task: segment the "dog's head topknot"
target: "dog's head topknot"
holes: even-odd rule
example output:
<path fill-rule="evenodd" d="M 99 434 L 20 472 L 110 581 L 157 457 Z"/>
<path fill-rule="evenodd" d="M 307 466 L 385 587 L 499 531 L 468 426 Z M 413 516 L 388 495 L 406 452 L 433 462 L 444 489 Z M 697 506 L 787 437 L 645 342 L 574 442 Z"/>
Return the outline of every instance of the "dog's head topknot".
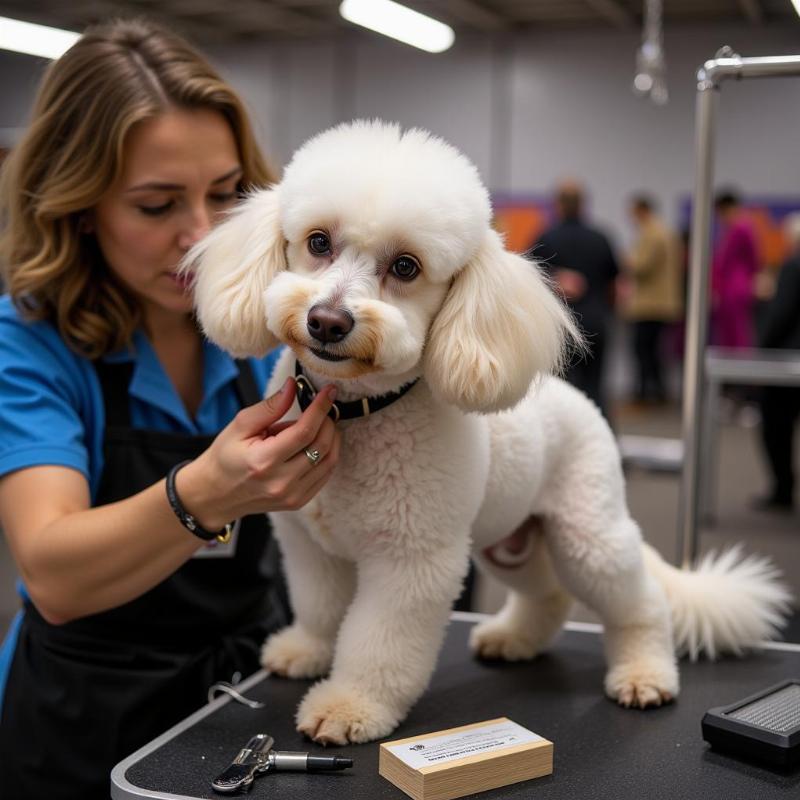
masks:
<path fill-rule="evenodd" d="M 490 224 L 491 208 L 488 194 L 473 163 L 453 146 L 427 131 L 417 128 L 403 130 L 399 124 L 373 120 L 359 120 L 339 125 L 312 137 L 298 150 L 285 170 L 281 185 L 283 228 L 289 240 L 305 236 L 310 221 L 332 219 L 330 224 L 376 225 L 384 229 L 394 228 L 399 232 L 414 231 L 424 242 L 429 274 L 434 280 L 447 280 L 455 270 L 475 254 Z"/>

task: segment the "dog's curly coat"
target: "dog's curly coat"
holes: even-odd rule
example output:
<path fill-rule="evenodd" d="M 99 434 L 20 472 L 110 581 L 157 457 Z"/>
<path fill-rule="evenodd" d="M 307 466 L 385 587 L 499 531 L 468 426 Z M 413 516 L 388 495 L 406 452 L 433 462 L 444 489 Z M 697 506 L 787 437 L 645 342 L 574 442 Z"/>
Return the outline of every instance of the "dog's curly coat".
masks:
<path fill-rule="evenodd" d="M 309 690 L 297 713 L 298 728 L 321 743 L 363 742 L 390 734 L 426 688 L 471 551 L 480 565 L 511 589 L 503 611 L 473 629 L 472 648 L 484 658 L 531 659 L 560 629 L 574 595 L 596 611 L 604 622 L 608 668 L 604 690 L 623 705 L 659 705 L 680 691 L 675 651 L 736 651 L 775 632 L 789 599 L 768 561 L 730 553 L 686 573 L 669 566 L 645 543 L 628 512 L 619 455 L 612 433 L 588 398 L 554 376 L 569 340 L 577 338 L 572 319 L 532 263 L 507 251 L 492 228 L 489 198 L 473 165 L 451 146 L 429 134 L 375 121 L 343 125 L 314 137 L 296 153 L 279 185 L 253 194 L 188 255 L 185 269 L 194 270 L 197 313 L 207 336 L 235 355 L 258 355 L 280 343 L 287 344 L 269 387 L 275 390 L 294 370 L 295 356 L 315 383 L 336 382 L 341 400 L 385 394 L 420 376 L 413 388 L 398 401 L 373 415 L 339 424 L 344 438 L 341 460 L 331 480 L 313 501 L 297 512 L 272 515 L 283 553 L 295 622 L 267 639 L 262 663 L 274 673 L 304 678 L 328 675 Z M 309 330 L 308 313 L 314 306 L 348 314 L 354 325 L 339 341 L 320 342 Z M 512 545 L 496 544 L 513 534 Z"/>

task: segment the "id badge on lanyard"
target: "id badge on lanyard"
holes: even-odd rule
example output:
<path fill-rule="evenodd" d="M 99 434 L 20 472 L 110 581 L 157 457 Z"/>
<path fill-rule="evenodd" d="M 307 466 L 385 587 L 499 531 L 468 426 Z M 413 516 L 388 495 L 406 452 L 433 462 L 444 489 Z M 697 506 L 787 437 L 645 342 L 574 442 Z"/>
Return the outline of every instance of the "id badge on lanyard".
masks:
<path fill-rule="evenodd" d="M 210 541 L 203 547 L 196 551 L 192 558 L 233 558 L 236 552 L 236 548 L 241 526 L 241 518 L 235 521 L 230 539 L 223 544 L 215 539 Z"/>

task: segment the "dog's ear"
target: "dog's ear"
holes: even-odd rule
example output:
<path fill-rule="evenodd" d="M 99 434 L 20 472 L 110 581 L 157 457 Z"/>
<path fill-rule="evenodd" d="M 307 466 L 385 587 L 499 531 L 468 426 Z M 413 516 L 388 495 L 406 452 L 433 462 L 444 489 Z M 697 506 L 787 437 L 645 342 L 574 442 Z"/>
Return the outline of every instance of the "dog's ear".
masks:
<path fill-rule="evenodd" d="M 194 301 L 198 319 L 205 334 L 220 347 L 237 357 L 263 355 L 279 343 L 267 327 L 264 294 L 273 278 L 286 267 L 285 242 L 279 223 L 279 186 L 252 193 L 222 222 L 188 252 L 181 265 L 182 272 L 194 274 Z"/>
<path fill-rule="evenodd" d="M 455 277 L 441 309 L 433 322 L 425 352 L 425 376 L 435 396 L 466 411 L 493 412 L 512 407 L 524 397 L 537 375 L 559 371 L 570 343 L 580 348 L 581 337 L 569 311 L 556 296 L 536 264 L 506 250 L 499 235 L 490 230 L 475 256 Z"/>

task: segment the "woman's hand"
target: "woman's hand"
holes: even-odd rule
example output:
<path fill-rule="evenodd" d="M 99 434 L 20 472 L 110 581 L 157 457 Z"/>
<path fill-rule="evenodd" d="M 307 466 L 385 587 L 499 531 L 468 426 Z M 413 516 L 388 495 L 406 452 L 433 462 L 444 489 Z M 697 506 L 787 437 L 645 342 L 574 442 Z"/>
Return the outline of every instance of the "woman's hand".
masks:
<path fill-rule="evenodd" d="M 176 477 L 176 488 L 183 505 L 207 529 L 216 531 L 232 520 L 248 514 L 297 509 L 306 504 L 328 480 L 339 456 L 340 436 L 328 414 L 335 396 L 335 386 L 326 386 L 317 394 L 312 403 L 295 422 L 279 422 L 294 402 L 296 383 L 288 378 L 281 391 L 239 412 L 202 455 L 179 471 Z M 304 451 L 318 451 L 321 457 L 315 464 Z"/>
<path fill-rule="evenodd" d="M 92 508 L 89 485 L 84 475 L 71 468 L 45 465 L 15 471 L 0 479 L 0 516 L 11 551 L 34 604 L 50 623 L 58 624 L 116 607 L 141 595 L 174 573 L 203 543 L 180 524 L 167 503 L 163 480 L 123 500 Z M 294 401 L 295 385 L 290 379 L 279 393 L 240 412 L 199 457 L 179 471 L 176 478 L 177 491 L 187 510 L 208 530 L 217 530 L 244 514 L 300 508 L 326 483 L 339 455 L 340 437 L 328 416 L 334 386 L 325 387 L 296 422 L 279 422 Z M 322 456 L 315 466 L 303 451 L 317 449 Z"/>

